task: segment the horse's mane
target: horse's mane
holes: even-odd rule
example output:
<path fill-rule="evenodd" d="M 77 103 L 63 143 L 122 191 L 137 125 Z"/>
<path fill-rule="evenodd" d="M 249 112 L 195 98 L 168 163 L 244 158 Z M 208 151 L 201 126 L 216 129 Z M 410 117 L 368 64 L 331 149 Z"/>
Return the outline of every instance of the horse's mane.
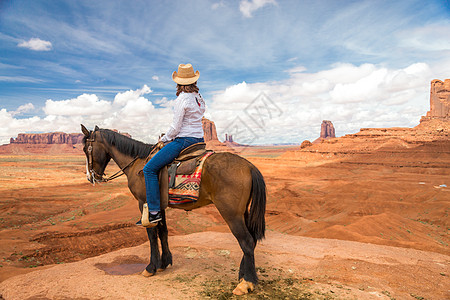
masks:
<path fill-rule="evenodd" d="M 128 155 L 132 157 L 147 158 L 154 145 L 144 143 L 133 139 L 114 131 L 107 129 L 99 129 L 100 133 L 105 140 L 111 145 L 116 147 L 121 153 Z"/>

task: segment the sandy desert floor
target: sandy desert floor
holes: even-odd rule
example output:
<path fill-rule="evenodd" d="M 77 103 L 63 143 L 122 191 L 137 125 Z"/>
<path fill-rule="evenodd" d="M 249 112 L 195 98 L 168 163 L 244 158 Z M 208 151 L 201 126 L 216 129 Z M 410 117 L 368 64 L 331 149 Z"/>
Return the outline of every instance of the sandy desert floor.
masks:
<path fill-rule="evenodd" d="M 298 153 L 298 146 L 254 147 L 237 150 L 262 171 L 268 188 L 267 223 L 267 239 L 256 248 L 256 262 L 261 283 L 249 297 L 262 298 L 297 299 L 299 294 L 306 299 L 394 299 L 444 299 L 450 297 L 449 263 L 450 159 L 449 140 L 406 147 L 388 145 L 382 149 L 343 155 L 320 153 Z M 174 255 L 174 266 L 150 279 L 133 275 L 144 268 L 148 258 L 146 231 L 133 225 L 139 216 L 136 202 L 127 188 L 125 178 L 93 186 L 85 178 L 85 159 L 83 155 L 4 155 L 0 157 L 0 281 L 0 293 L 5 299 L 92 298 L 127 298 L 127 289 L 136 300 L 151 295 L 168 299 L 229 297 L 237 278 L 237 270 L 241 252 L 215 207 L 209 206 L 189 212 L 167 209 L 170 242 Z M 118 169 L 112 164 L 107 170 L 110 175 Z M 83 282 L 83 288 L 76 288 L 77 282 Z"/>

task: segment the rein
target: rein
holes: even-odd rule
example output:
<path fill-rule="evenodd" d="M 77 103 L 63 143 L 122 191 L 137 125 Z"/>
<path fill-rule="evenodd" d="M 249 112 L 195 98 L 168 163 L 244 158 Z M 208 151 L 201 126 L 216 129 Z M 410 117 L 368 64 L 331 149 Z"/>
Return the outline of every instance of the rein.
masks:
<path fill-rule="evenodd" d="M 107 178 L 103 178 L 103 176 L 101 176 L 102 182 L 106 182 L 117 178 L 125 174 L 124 171 L 124 170 L 132 165 L 138 158 L 139 157 L 135 157 L 133 160 L 120 170 L 114 174 Z M 149 156 L 150 156 L 160 150 L 161 147 L 162 149 L 161 145 L 155 144 L 152 148 L 150 153 Z"/>
<path fill-rule="evenodd" d="M 125 174 L 124 171 L 134 163 L 139 157 L 137 157 L 137 156 L 126 165 L 117 172 L 114 174 L 106 178 L 103 177 L 104 174 L 99 174 L 94 170 L 93 165 L 93 153 L 92 155 L 93 149 L 93 142 L 95 142 L 95 136 L 94 134 L 93 138 L 86 139 L 86 143 L 90 143 L 88 145 L 87 153 L 88 159 L 88 172 L 92 175 L 93 181 L 93 183 L 98 182 L 107 182 L 117 178 Z M 154 144 L 152 148 L 150 154 L 151 155 L 157 152 L 162 146 L 158 144 Z"/>
<path fill-rule="evenodd" d="M 100 177 L 102 178 L 102 182 L 107 182 L 117 178 L 125 174 L 124 171 L 126 169 L 132 165 L 138 158 L 139 157 L 135 157 L 133 160 L 120 170 L 114 174 L 106 178 Z"/>
<path fill-rule="evenodd" d="M 88 144 L 89 142 L 87 151 L 88 157 L 88 172 L 92 174 L 93 182 L 103 182 L 107 182 L 117 178 L 125 174 L 124 171 L 125 170 L 133 164 L 138 158 L 139 157 L 136 157 L 132 160 L 129 163 L 114 174 L 106 178 L 103 177 L 104 174 L 99 174 L 94 170 L 93 165 L 93 153 L 92 155 L 93 149 L 92 144 L 95 140 L 95 138 L 91 138 L 93 139 L 87 139 L 86 141 Z"/>

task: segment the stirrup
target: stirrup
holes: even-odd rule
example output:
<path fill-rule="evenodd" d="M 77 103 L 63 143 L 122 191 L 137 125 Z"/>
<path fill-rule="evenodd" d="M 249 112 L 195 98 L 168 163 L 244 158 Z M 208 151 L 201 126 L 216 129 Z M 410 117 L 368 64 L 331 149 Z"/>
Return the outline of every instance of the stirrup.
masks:
<path fill-rule="evenodd" d="M 158 224 L 156 223 L 151 223 L 149 220 L 149 214 L 148 205 L 146 202 L 143 206 L 141 221 L 143 227 L 150 228 L 154 227 Z"/>

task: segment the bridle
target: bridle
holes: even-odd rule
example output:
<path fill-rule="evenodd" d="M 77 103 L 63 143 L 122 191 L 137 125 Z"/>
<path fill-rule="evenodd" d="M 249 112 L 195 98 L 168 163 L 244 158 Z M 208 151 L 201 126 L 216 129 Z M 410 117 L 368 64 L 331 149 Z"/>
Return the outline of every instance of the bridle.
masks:
<path fill-rule="evenodd" d="M 139 157 L 136 157 L 132 160 L 124 167 L 114 174 L 110 176 L 105 178 L 103 177 L 104 173 L 103 174 L 99 174 L 94 170 L 93 165 L 93 142 L 95 142 L 95 136 L 94 132 L 90 132 L 90 137 L 86 139 L 87 150 L 88 166 L 88 172 L 92 177 L 93 184 L 102 182 L 107 182 L 117 178 L 125 174 L 124 170 L 131 166 L 138 158 Z"/>

